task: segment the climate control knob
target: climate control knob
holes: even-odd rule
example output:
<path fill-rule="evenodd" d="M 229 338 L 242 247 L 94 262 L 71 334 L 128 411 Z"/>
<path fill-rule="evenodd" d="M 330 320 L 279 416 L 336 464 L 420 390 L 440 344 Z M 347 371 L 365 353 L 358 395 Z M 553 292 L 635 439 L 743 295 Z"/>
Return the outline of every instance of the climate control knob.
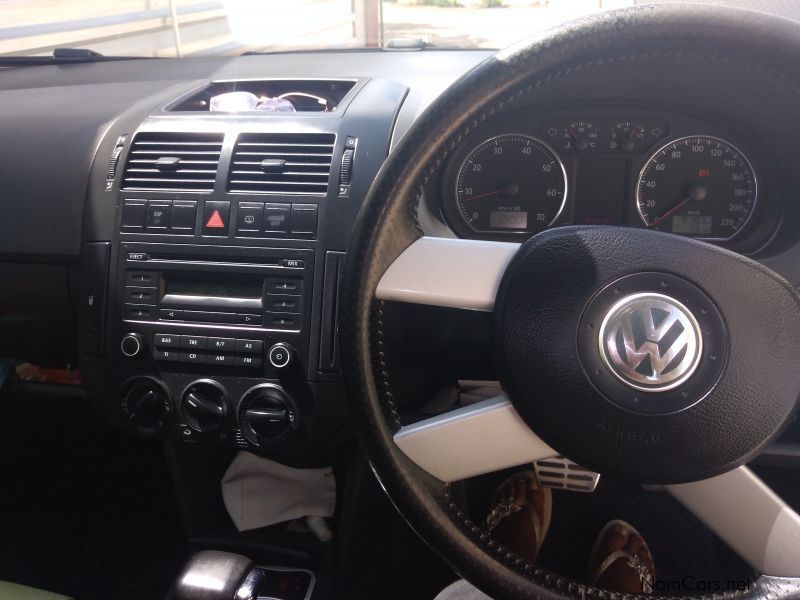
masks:
<path fill-rule="evenodd" d="M 131 380 L 124 385 L 122 391 L 122 408 L 126 412 L 130 429 L 135 433 L 148 436 L 158 434 L 163 427 L 170 412 L 169 394 L 165 386 L 155 378 L 147 377 L 138 377 Z"/>
<path fill-rule="evenodd" d="M 257 447 L 277 445 L 287 440 L 297 428 L 298 415 L 296 407 L 290 396 L 286 394 L 282 388 L 271 384 L 262 384 L 250 389 L 243 397 L 239 405 L 238 418 L 241 432 L 252 445 Z"/>
<path fill-rule="evenodd" d="M 181 396 L 181 413 L 187 425 L 192 429 L 200 433 L 209 433 L 219 430 L 224 424 L 227 418 L 228 407 L 227 394 L 224 388 L 214 380 L 198 380 L 188 386 Z"/>
<path fill-rule="evenodd" d="M 138 333 L 128 333 L 122 337 L 120 345 L 121 352 L 126 356 L 132 358 L 141 354 L 144 348 L 144 339 L 142 335 Z"/>

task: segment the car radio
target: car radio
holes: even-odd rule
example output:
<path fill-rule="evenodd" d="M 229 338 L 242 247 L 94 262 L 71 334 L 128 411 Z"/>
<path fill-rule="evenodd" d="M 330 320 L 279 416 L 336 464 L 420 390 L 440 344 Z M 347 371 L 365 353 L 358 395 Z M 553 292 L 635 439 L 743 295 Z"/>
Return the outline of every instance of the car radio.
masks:
<path fill-rule="evenodd" d="M 272 375 L 277 370 L 285 368 L 293 355 L 306 365 L 310 319 L 314 254 L 311 250 L 295 248 L 250 248 L 217 246 L 191 246 L 191 257 L 187 256 L 180 245 L 130 242 L 121 244 L 118 274 L 118 359 L 126 364 L 133 359 L 157 364 L 160 369 L 190 370 L 194 367 L 207 372 L 215 367 L 257 369 L 266 369 L 261 375 Z M 290 353 L 280 348 L 292 348 Z"/>

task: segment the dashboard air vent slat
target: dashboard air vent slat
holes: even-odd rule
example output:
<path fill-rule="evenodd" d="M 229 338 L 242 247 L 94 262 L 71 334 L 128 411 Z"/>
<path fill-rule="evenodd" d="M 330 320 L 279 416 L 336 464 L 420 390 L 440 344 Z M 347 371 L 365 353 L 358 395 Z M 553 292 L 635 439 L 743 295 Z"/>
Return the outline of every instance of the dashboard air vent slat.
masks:
<path fill-rule="evenodd" d="M 224 134 L 143 132 L 138 134 L 133 141 L 126 165 L 122 187 L 127 190 L 148 191 L 213 192 L 223 141 Z"/>
<path fill-rule="evenodd" d="M 313 195 L 323 195 L 327 193 L 335 143 L 335 135 L 324 133 L 308 133 L 280 134 L 268 133 L 264 134 L 241 134 L 235 145 L 228 182 L 228 191 L 238 193 L 308 194 Z"/>

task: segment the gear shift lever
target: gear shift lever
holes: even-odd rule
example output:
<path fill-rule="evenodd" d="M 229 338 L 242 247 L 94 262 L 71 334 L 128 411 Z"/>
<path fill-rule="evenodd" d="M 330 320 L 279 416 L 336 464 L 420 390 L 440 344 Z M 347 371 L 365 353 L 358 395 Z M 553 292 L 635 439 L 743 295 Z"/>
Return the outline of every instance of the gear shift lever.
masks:
<path fill-rule="evenodd" d="M 197 553 L 190 559 L 174 586 L 172 596 L 176 600 L 247 600 L 257 597 L 258 589 L 251 577 L 253 564 L 251 560 L 238 554 L 209 550 Z"/>

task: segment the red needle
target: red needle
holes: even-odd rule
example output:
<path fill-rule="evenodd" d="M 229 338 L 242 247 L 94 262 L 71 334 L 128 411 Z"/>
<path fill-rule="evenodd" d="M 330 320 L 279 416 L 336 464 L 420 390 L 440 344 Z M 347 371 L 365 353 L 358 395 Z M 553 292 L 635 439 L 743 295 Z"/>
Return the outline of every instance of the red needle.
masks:
<path fill-rule="evenodd" d="M 656 219 L 650 226 L 653 227 L 657 225 L 666 218 L 674 213 L 691 200 L 690 196 L 684 199 L 677 204 L 668 211 Z"/>
<path fill-rule="evenodd" d="M 463 201 L 470 201 L 487 197 L 493 196 L 502 193 L 503 189 L 499 189 L 493 191 L 476 195 L 471 196 L 463 199 Z"/>
<path fill-rule="evenodd" d="M 632 141 L 634 136 L 639 129 L 639 127 L 635 126 L 633 126 L 629 135 L 628 138 L 629 141 Z"/>

